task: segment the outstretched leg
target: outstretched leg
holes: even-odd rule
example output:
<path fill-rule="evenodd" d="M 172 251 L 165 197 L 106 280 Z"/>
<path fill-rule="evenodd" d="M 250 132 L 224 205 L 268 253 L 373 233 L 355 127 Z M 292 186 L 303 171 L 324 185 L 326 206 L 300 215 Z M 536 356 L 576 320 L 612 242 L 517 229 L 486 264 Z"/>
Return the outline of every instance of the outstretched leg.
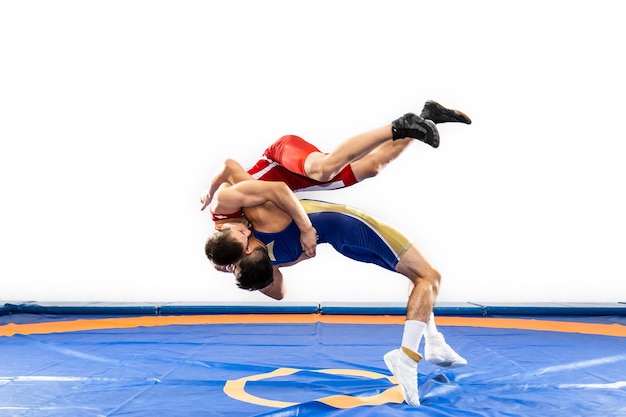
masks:
<path fill-rule="evenodd" d="M 328 181 L 335 177 L 346 166 L 351 164 L 357 180 L 373 177 L 387 164 L 398 156 L 410 142 L 408 138 L 417 139 L 435 148 L 439 147 L 439 133 L 436 124 L 451 122 L 471 124 L 471 119 L 464 113 L 458 110 L 447 108 L 432 100 L 425 103 L 419 116 L 412 113 L 408 113 L 392 122 L 391 126 L 387 125 L 355 136 L 343 142 L 329 154 L 319 152 L 308 155 L 304 163 L 304 169 L 305 175 L 318 181 Z M 358 174 L 355 169 L 356 163 L 373 156 L 363 163 Z M 401 142 L 400 146 L 392 146 L 387 144 L 390 139 Z"/>
<path fill-rule="evenodd" d="M 391 125 L 387 125 L 361 133 L 346 140 L 340 144 L 331 152 L 327 154 L 319 152 L 312 153 L 307 156 L 304 163 L 305 176 L 322 182 L 329 181 L 348 165 L 360 159 L 384 143 L 392 140 L 392 132 Z"/>
<path fill-rule="evenodd" d="M 439 144 L 439 136 L 436 124 L 447 122 L 471 123 L 468 117 L 460 111 L 448 109 L 433 101 L 427 101 L 424 105 L 420 116 L 412 113 L 408 113 L 389 124 L 361 133 L 342 142 L 330 153 L 323 152 L 316 147 L 298 136 L 288 135 L 281 138 L 265 151 L 265 157 L 281 165 L 292 172 L 323 183 L 331 181 L 348 166 L 357 162 L 375 152 L 377 155 L 362 164 L 361 173 L 356 175 L 358 180 L 374 176 L 388 163 L 397 157 L 408 144 L 407 138 L 417 139 L 437 148 Z M 392 141 L 404 142 L 398 147 L 380 147 Z"/>

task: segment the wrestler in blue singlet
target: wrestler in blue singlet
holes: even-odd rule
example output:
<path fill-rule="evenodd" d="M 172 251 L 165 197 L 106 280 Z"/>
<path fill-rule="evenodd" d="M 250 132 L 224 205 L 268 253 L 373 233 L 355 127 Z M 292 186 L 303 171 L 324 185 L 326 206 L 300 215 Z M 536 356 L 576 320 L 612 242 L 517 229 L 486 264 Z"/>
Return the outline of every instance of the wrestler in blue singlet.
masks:
<path fill-rule="evenodd" d="M 301 201 L 319 237 L 318 244 L 329 243 L 340 253 L 347 257 L 362 262 L 373 263 L 394 272 L 400 257 L 413 243 L 403 234 L 390 226 L 359 210 L 345 205 L 331 203 L 315 200 L 302 199 Z M 268 252 L 273 265 L 281 265 L 293 262 L 298 259 L 302 252 L 299 230 L 293 221 L 289 226 L 279 233 L 269 233 L 254 231 L 254 235 L 267 246 Z"/>

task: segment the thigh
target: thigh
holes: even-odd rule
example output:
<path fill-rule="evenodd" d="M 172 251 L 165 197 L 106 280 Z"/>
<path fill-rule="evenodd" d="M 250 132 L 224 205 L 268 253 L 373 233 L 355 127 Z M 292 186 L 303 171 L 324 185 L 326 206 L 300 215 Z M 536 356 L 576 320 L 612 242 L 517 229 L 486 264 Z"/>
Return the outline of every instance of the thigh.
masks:
<path fill-rule="evenodd" d="M 395 271 L 405 276 L 415 283 L 417 279 L 433 275 L 436 272 L 434 268 L 415 244 L 412 244 L 402 255 L 396 266 Z"/>

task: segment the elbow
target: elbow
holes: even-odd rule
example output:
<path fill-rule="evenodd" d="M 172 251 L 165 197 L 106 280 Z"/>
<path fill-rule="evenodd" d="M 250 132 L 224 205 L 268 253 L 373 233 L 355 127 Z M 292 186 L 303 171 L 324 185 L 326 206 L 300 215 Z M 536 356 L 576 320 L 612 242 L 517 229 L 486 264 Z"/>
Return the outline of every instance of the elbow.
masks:
<path fill-rule="evenodd" d="M 279 181 L 278 181 L 273 182 L 273 183 L 279 193 L 291 193 L 291 190 L 285 182 Z"/>
<path fill-rule="evenodd" d="M 279 301 L 284 299 L 286 295 L 286 286 L 282 284 L 278 284 L 275 279 L 271 284 L 264 288 L 260 290 L 263 294 L 275 300 Z"/>
<path fill-rule="evenodd" d="M 287 293 L 283 290 L 285 289 L 278 290 L 280 291 L 265 292 L 266 295 L 275 300 L 280 301 L 284 299 L 286 294 Z"/>
<path fill-rule="evenodd" d="M 280 287 L 276 289 L 273 299 L 274 298 L 275 300 L 279 300 L 279 301 L 284 299 L 286 295 L 286 287 L 285 285 L 281 285 Z"/>
<path fill-rule="evenodd" d="M 231 158 L 228 158 L 224 160 L 224 164 L 225 170 L 229 172 L 238 164 L 235 160 Z"/>
<path fill-rule="evenodd" d="M 266 181 L 266 187 L 272 187 L 267 189 L 271 191 L 270 199 L 275 202 L 281 202 L 283 205 L 293 195 L 293 191 L 289 187 L 287 184 L 281 181 Z"/>

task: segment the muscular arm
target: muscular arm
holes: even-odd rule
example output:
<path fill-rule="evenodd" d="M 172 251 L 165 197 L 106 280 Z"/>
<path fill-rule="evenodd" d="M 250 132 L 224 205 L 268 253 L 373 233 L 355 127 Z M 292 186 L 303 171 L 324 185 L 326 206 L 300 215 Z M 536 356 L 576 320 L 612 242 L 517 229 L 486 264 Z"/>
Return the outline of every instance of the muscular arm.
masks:
<path fill-rule="evenodd" d="M 201 194 L 200 202 L 202 203 L 201 210 L 204 210 L 211 202 L 213 197 L 220 186 L 224 183 L 229 183 L 234 184 L 243 180 L 254 179 L 251 175 L 247 173 L 239 163 L 232 159 L 228 158 L 220 165 L 213 175 L 210 186 Z"/>
<path fill-rule="evenodd" d="M 306 212 L 298 199 L 285 183 L 274 181 L 264 181 L 254 180 L 236 161 L 229 159 L 225 161 L 225 166 L 215 178 L 226 178 L 227 182 L 222 183 L 213 194 L 205 196 L 210 200 L 208 204 L 214 213 L 232 213 L 244 208 L 254 207 L 269 202 L 274 204 L 290 216 L 300 230 L 302 248 L 309 257 L 315 256 L 315 250 L 317 242 L 316 232 Z M 204 207 L 208 206 L 205 201 Z"/>

